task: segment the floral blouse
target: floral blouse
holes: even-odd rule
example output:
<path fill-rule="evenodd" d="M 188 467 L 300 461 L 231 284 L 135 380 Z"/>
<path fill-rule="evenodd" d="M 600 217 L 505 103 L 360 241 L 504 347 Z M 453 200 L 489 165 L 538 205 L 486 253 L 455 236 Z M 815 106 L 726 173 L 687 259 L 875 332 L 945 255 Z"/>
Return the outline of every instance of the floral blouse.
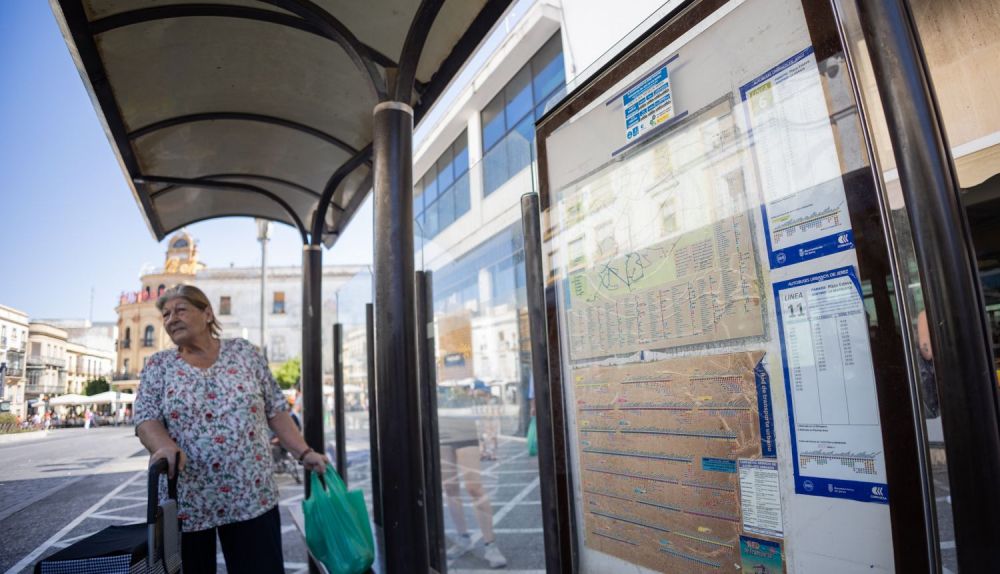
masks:
<path fill-rule="evenodd" d="M 161 420 L 171 437 L 186 454 L 187 463 L 178 480 L 179 515 L 183 531 L 191 532 L 258 517 L 280 501 L 272 473 L 268 420 L 279 412 L 288 410 L 288 406 L 262 355 L 246 339 L 223 339 L 217 361 L 207 369 L 200 369 L 185 362 L 176 349 L 161 351 L 151 356 L 143 369 L 134 408 L 135 427 L 148 420 Z"/>

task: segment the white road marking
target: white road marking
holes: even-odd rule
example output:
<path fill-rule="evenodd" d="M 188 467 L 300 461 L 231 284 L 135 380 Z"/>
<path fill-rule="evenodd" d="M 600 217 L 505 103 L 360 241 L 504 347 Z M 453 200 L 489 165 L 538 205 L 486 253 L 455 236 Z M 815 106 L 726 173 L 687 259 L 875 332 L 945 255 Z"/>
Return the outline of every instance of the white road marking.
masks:
<path fill-rule="evenodd" d="M 128 509 L 133 508 L 137 508 L 141 507 L 145 509 L 148 505 L 148 501 L 143 498 L 143 501 L 121 506 L 117 506 L 107 510 L 110 511 L 119 511 Z M 116 497 L 115 501 L 116 500 L 121 500 L 121 497 Z"/>
<path fill-rule="evenodd" d="M 510 504 L 514 506 L 528 506 L 541 505 L 541 501 L 513 501 L 493 501 L 492 504 L 497 505 Z M 474 502 L 463 502 L 463 506 L 468 507 L 474 507 Z"/>
<path fill-rule="evenodd" d="M 114 521 L 119 522 L 134 522 L 141 521 L 145 522 L 145 518 L 141 516 L 126 516 L 102 513 L 96 513 L 89 516 L 88 518 Z"/>
<path fill-rule="evenodd" d="M 542 528 L 495 528 L 493 533 L 500 534 L 532 534 L 543 533 L 544 529 Z M 453 529 L 449 529 L 444 532 L 450 535 L 458 535 L 457 531 Z"/>
<path fill-rule="evenodd" d="M 137 473 L 107 494 L 107 495 L 85 511 L 72 521 L 13 566 L 7 570 L 6 574 L 16 574 L 25 568 L 33 564 L 35 560 L 64 536 L 108 501 L 137 479 L 147 475 L 146 471 L 142 471 Z"/>

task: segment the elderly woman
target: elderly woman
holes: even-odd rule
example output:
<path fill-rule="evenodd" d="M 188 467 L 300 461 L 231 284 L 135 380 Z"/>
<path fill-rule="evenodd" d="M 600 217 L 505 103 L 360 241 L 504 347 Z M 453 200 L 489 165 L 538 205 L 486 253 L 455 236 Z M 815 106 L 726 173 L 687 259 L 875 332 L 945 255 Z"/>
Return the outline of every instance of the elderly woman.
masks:
<path fill-rule="evenodd" d="M 272 476 L 268 429 L 273 430 L 281 442 L 307 469 L 322 472 L 329 460 L 308 447 L 287 411 L 288 406 L 262 355 L 245 339 L 220 339 L 220 328 L 206 295 L 194 286 L 182 285 L 165 292 L 157 302 L 166 331 L 178 348 L 159 352 L 150 357 L 142 372 L 134 414 L 137 435 L 151 454 L 151 462 L 165 457 L 172 477 L 179 472 L 178 499 L 182 531 L 182 556 L 185 574 L 216 572 L 216 534 L 220 540 L 228 572 L 283 572 L 278 492 Z"/>

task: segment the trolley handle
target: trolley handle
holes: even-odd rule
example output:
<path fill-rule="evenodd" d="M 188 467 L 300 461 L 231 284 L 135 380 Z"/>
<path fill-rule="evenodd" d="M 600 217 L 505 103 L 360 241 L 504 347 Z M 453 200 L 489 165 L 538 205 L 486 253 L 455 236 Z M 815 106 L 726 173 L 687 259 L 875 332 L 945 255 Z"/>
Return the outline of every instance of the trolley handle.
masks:
<path fill-rule="evenodd" d="M 150 466 L 148 472 L 148 483 L 147 494 L 148 498 L 147 509 L 147 524 L 154 524 L 156 520 L 159 503 L 159 479 L 161 474 L 167 474 L 169 471 L 169 462 L 164 458 L 154 461 Z M 168 476 L 168 497 L 173 500 L 177 500 L 177 476 L 172 478 Z M 179 467 L 180 457 L 180 453 L 176 453 L 175 468 Z"/>

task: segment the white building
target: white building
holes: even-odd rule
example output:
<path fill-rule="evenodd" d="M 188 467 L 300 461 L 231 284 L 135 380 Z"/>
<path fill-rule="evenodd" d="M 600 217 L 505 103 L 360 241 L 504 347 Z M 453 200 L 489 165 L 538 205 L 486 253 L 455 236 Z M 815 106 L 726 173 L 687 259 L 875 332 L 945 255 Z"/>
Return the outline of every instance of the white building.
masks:
<path fill-rule="evenodd" d="M 58 327 L 66 331 L 69 341 L 83 345 L 92 350 L 101 351 L 114 354 L 118 335 L 117 324 L 113 321 L 100 321 L 96 322 L 85 319 L 39 319 L 39 321 Z"/>
<path fill-rule="evenodd" d="M 243 337 L 260 346 L 261 304 L 260 267 L 231 268 L 208 268 L 199 270 L 192 282 L 208 296 L 223 328 L 223 337 Z M 268 267 L 267 272 L 267 292 L 265 301 L 267 339 L 265 345 L 269 361 L 273 363 L 286 361 L 295 357 L 301 357 L 302 341 L 302 267 Z M 325 266 L 323 271 L 322 328 L 324 345 L 323 367 L 325 373 L 332 373 L 332 327 L 337 319 L 337 290 L 363 268 L 356 266 Z"/>
<path fill-rule="evenodd" d="M 23 384 L 25 373 L 29 327 L 29 318 L 27 313 L 0 304 L 0 405 L 13 410 L 13 406 L 23 404 L 23 397 L 19 394 L 23 389 Z"/>
<path fill-rule="evenodd" d="M 68 378 L 67 357 L 68 335 L 66 331 L 43 322 L 31 321 L 28 338 L 28 350 L 26 378 L 23 392 L 23 404 L 26 409 L 23 413 L 31 413 L 35 403 L 50 397 L 66 393 Z"/>

